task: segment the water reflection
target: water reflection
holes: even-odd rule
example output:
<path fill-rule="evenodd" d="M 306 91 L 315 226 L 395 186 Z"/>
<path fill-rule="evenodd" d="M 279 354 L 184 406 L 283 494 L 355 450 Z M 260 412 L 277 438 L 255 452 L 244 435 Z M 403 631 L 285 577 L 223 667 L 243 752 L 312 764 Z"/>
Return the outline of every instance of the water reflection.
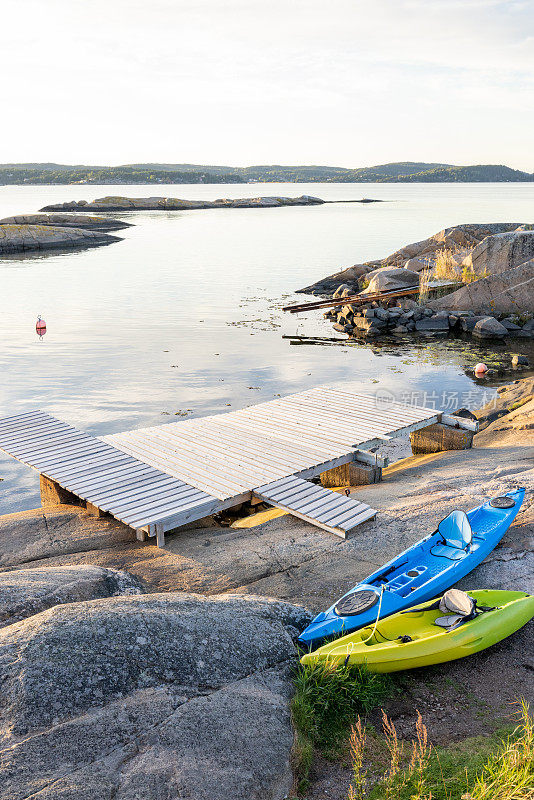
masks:
<path fill-rule="evenodd" d="M 0 259 L 3 305 L 0 321 L 0 417 L 39 407 L 97 435 L 178 420 L 185 411 L 188 417 L 223 412 L 321 384 L 345 384 L 365 393 L 381 388 L 399 397 L 408 390 L 424 397 L 435 391 L 474 392 L 473 404 L 492 388 L 489 383 L 475 383 L 467 365 L 466 342 L 417 340 L 362 343 L 334 338 L 331 325 L 318 311 L 296 316 L 282 313 L 281 306 L 306 299 L 292 290 L 355 262 L 384 255 L 406 242 L 420 239 L 449 224 L 468 220 L 529 219 L 534 187 L 526 184 L 475 187 L 321 185 L 306 186 L 158 187 L 158 193 L 193 198 L 253 194 L 316 194 L 326 198 L 379 196 L 396 201 L 384 204 L 177 212 L 131 212 L 116 216 L 135 223 L 113 247 L 54 253 L 50 251 Z M 0 187 L 0 216 L 33 212 L 47 203 L 117 194 L 117 187 Z M 26 468 L 5 457 L 0 458 L 0 512 L 33 507 L 38 501 L 36 480 Z M 38 313 L 47 321 L 47 335 L 39 342 L 34 325 Z M 517 340 L 502 347 L 510 352 L 526 352 L 529 343 Z M 148 187 L 124 186 L 119 193 L 141 196 Z M 475 360 L 487 360 L 487 345 L 474 345 Z"/>

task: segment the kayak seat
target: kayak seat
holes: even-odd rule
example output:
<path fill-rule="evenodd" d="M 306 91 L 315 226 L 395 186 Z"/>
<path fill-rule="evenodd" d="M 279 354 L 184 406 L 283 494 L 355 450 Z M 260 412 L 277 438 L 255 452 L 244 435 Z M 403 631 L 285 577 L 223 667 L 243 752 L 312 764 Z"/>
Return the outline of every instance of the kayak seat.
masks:
<path fill-rule="evenodd" d="M 460 560 L 466 555 L 472 542 L 473 534 L 470 524 L 465 512 L 459 510 L 455 510 L 441 521 L 438 527 L 437 532 L 442 536 L 442 541 L 432 547 L 430 552 L 435 556 L 446 558 L 450 560 Z"/>

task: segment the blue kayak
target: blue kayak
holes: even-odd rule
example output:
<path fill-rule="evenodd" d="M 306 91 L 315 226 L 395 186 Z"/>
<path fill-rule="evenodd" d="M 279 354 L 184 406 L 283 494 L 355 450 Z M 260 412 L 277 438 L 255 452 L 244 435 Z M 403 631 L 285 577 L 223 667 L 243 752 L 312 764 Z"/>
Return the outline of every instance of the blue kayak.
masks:
<path fill-rule="evenodd" d="M 300 644 L 309 647 L 318 644 L 328 637 L 344 635 L 374 623 L 378 615 L 383 618 L 440 595 L 477 566 L 494 549 L 517 515 L 524 497 L 525 489 L 520 488 L 490 500 L 466 513 L 457 509 L 441 521 L 436 531 L 399 555 L 350 590 L 327 610 L 317 615 L 299 637 Z"/>

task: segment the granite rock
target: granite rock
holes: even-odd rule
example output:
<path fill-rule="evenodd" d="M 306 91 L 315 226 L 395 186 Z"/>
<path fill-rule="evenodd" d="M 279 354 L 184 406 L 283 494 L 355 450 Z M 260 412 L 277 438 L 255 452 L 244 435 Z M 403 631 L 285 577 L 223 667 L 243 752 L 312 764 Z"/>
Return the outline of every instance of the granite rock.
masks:
<path fill-rule="evenodd" d="M 120 237 L 94 230 L 85 230 L 78 228 L 70 228 L 46 225 L 1 224 L 0 229 L 0 254 L 6 254 L 49 249 L 59 249 L 98 246 L 120 241 Z"/>
<path fill-rule="evenodd" d="M 258 598 L 227 595 L 212 598 L 176 593 L 168 593 L 103 599 L 60 605 L 0 630 L 0 679 L 4 693 L 1 708 L 0 800 L 20 800 L 36 794 L 42 800 L 156 800 L 183 796 L 205 800 L 283 800 L 291 786 L 290 754 L 293 738 L 288 703 L 290 692 L 289 662 L 296 657 L 294 638 L 311 617 L 305 610 L 287 603 Z"/>
<path fill-rule="evenodd" d="M 86 214 L 77 214 L 57 213 L 53 214 L 37 213 L 38 214 L 20 215 L 5 218 L 0 220 L 0 226 L 9 224 L 18 225 L 36 225 L 75 228 L 86 230 L 109 231 L 122 229 L 131 227 L 131 223 L 125 222 L 121 220 Z"/>
<path fill-rule="evenodd" d="M 508 335 L 508 329 L 504 326 L 493 317 L 489 316 L 486 316 L 476 322 L 472 332 L 474 337 L 481 338 L 501 338 L 504 336 Z"/>

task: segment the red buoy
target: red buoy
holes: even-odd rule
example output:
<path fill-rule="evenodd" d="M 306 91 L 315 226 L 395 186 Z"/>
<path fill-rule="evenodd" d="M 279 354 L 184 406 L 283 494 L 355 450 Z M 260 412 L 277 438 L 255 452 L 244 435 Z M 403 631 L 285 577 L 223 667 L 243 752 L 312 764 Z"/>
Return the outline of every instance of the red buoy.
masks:
<path fill-rule="evenodd" d="M 39 314 L 36 324 L 36 331 L 40 338 L 42 338 L 46 332 L 47 328 L 46 327 L 46 322 L 42 319 L 40 315 Z"/>

